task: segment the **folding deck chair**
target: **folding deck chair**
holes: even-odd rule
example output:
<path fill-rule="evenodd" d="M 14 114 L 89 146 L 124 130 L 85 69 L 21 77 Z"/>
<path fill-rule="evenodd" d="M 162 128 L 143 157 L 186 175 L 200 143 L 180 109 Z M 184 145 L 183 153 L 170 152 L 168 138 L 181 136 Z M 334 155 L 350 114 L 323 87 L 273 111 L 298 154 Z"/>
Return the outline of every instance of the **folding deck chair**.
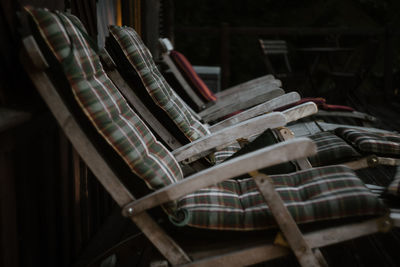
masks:
<path fill-rule="evenodd" d="M 200 111 L 213 104 L 219 105 L 219 102 L 228 101 L 233 101 L 237 102 L 244 97 L 247 99 L 246 95 L 252 95 L 256 96 L 257 94 L 256 90 L 261 90 L 262 88 L 272 84 L 281 87 L 282 85 L 280 81 L 276 79 L 271 75 L 267 75 L 224 90 L 215 94 L 211 91 L 194 69 L 188 59 L 182 54 L 174 49 L 168 38 L 160 38 L 159 43 L 162 49 L 162 57 L 163 61 L 168 67 L 179 84 L 191 101 L 188 103 L 193 103 L 192 109 L 193 108 Z M 199 114 L 207 114 L 206 110 Z"/>
<path fill-rule="evenodd" d="M 171 265 L 200 266 L 233 266 L 254 264 L 286 255 L 292 251 L 302 266 L 324 266 L 324 259 L 317 248 L 391 228 L 391 222 L 385 214 L 388 209 L 362 183 L 349 168 L 341 166 L 335 166 L 306 170 L 285 175 L 267 176 L 255 170 L 298 158 L 303 158 L 315 153 L 315 147 L 311 141 L 301 138 L 278 144 L 223 163 L 183 179 L 181 170 L 175 158 L 162 144 L 157 141 L 145 125 L 130 107 L 103 70 L 99 58 L 85 38 L 86 32 L 78 19 L 71 15 L 26 7 L 26 11 L 33 25 L 32 32 L 35 37 L 29 36 L 23 39 L 22 61 L 29 76 L 67 136 L 84 161 L 122 209 L 122 213 L 133 221 Z M 191 250 L 184 251 L 184 241 L 175 242 L 146 211 L 161 205 L 172 225 L 208 229 L 214 236 L 221 232 L 231 230 L 229 243 L 223 243 L 220 249 L 198 239 L 189 239 Z M 141 190 L 139 199 L 135 199 L 125 182 L 134 178 L 136 183 L 144 182 L 153 192 L 144 196 Z M 267 244 L 265 235 L 278 225 L 291 249 L 285 246 L 285 241 Z M 309 226 L 334 219 L 333 226 L 301 234 L 296 224 Z M 123 164 L 131 170 L 131 177 L 118 176 L 112 164 L 116 160 Z M 235 180 L 230 178 L 247 173 L 253 178 Z M 252 236 L 249 232 L 240 236 L 240 231 L 264 231 Z M 188 241 L 188 234 L 183 237 Z M 241 237 L 236 240 L 235 234 Z"/>

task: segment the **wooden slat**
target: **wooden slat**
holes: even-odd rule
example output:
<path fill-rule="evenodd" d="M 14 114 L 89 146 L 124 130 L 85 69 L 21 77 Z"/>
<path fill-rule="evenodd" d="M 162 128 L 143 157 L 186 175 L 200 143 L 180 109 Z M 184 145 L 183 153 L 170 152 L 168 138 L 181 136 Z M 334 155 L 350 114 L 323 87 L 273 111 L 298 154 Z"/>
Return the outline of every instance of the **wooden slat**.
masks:
<path fill-rule="evenodd" d="M 183 265 L 182 267 L 203 267 L 216 266 L 220 267 L 224 266 L 229 267 L 238 267 L 251 265 L 267 261 L 281 257 L 290 254 L 291 250 L 285 247 L 279 246 L 274 245 L 270 243 L 260 245 L 247 247 L 238 249 L 231 252 L 222 253 L 218 255 L 206 257 L 199 259 L 195 260 L 191 263 Z"/>
<path fill-rule="evenodd" d="M 284 127 L 283 126 L 280 130 L 275 132 L 280 136 L 280 140 L 285 140 L 285 141 L 293 139 L 295 136 L 293 132 L 288 128 Z M 302 158 L 295 160 L 300 170 L 304 170 L 312 168 L 312 166 L 308 159 L 309 158 Z"/>
<path fill-rule="evenodd" d="M 272 214 L 278 225 L 278 226 L 283 233 L 286 239 L 297 258 L 301 266 L 305 267 L 314 266 L 327 266 L 327 265 L 324 259 L 314 254 L 309 245 L 305 240 L 296 223 L 285 206 L 284 203 L 275 189 L 272 183 L 269 179 L 267 175 L 259 173 L 253 177 Z"/>
<path fill-rule="evenodd" d="M 314 121 L 310 122 L 298 123 L 288 126 L 288 127 L 295 135 L 297 137 L 307 136 L 318 133 L 322 131 Z"/>
<path fill-rule="evenodd" d="M 391 132 L 387 130 L 369 127 L 354 126 L 352 125 L 339 124 L 320 122 L 316 122 L 316 123 L 320 128 L 321 130 L 326 131 L 330 131 L 340 127 L 346 127 L 363 130 L 376 132 L 385 133 L 391 133 Z"/>
<path fill-rule="evenodd" d="M 311 102 L 307 102 L 297 106 L 293 107 L 282 112 L 286 117 L 286 119 L 287 123 L 295 121 L 299 119 L 307 117 L 314 114 L 318 112 L 318 109 L 315 103 Z"/>
<path fill-rule="evenodd" d="M 248 138 L 259 134 L 269 128 L 275 128 L 283 126 L 286 124 L 285 116 L 280 113 L 271 113 L 250 119 L 232 126 L 213 133 L 209 135 L 194 141 L 177 149 L 172 152 L 178 162 L 186 159 L 191 158 L 204 152 L 208 152 L 215 148 L 216 149 L 225 147 L 240 138 Z"/>
<path fill-rule="evenodd" d="M 204 267 L 211 266 L 241 266 L 255 264 L 260 262 L 267 261 L 290 254 L 291 251 L 287 248 L 280 246 L 268 243 L 266 244 L 256 245 L 250 246 L 246 248 L 232 249 L 227 252 L 209 257 L 204 257 L 205 252 L 204 251 L 202 257 L 197 257 L 196 254 L 193 254 L 194 261 L 184 265 L 185 267 L 198 266 Z M 313 249 L 327 246 L 364 236 L 379 232 L 378 226 L 378 222 L 381 218 L 373 219 L 358 223 L 349 224 L 333 227 L 304 234 L 304 237 L 306 241 Z M 243 242 L 242 240 L 238 242 Z"/>
<path fill-rule="evenodd" d="M 276 86 L 277 87 L 281 87 L 282 85 L 281 81 L 276 79 L 273 75 L 269 74 L 241 83 L 221 91 L 215 94 L 218 99 L 223 98 L 230 95 L 247 91 L 249 89 L 267 84 L 271 84 Z"/>
<path fill-rule="evenodd" d="M 240 104 L 243 109 L 251 106 L 257 104 L 264 102 L 263 96 L 268 94 L 276 90 L 282 92 L 283 95 L 285 93 L 282 88 L 281 88 L 274 83 L 268 82 L 269 83 L 260 84 L 256 86 L 248 87 L 242 90 L 235 93 L 232 93 L 223 97 L 218 98 L 215 104 L 206 109 L 212 110 L 213 109 L 220 109 L 220 107 L 234 103 L 236 104 Z M 270 100 L 271 98 L 266 99 Z M 249 102 L 250 104 L 245 103 Z"/>
<path fill-rule="evenodd" d="M 351 112 L 337 111 L 329 111 L 321 110 L 315 115 L 320 116 L 324 116 L 343 117 L 352 118 L 364 120 L 371 122 L 376 122 L 377 119 L 373 116 L 365 113 L 355 111 Z"/>
<path fill-rule="evenodd" d="M 292 93 L 285 94 L 251 108 L 244 111 L 209 127 L 210 132 L 215 132 L 222 129 L 238 123 L 246 120 L 272 111 L 278 108 L 294 103 L 300 99 L 300 95 L 296 92 L 290 92 Z"/>
<path fill-rule="evenodd" d="M 396 166 L 400 165 L 400 159 L 393 158 L 379 157 L 378 157 L 374 155 L 369 155 L 371 156 L 364 157 L 360 159 L 353 161 L 345 163 L 343 164 L 350 168 L 354 170 L 362 169 L 372 167 L 379 165 Z"/>
<path fill-rule="evenodd" d="M 128 212 L 131 208 L 131 213 L 138 214 L 146 210 L 166 202 L 171 201 L 200 189 L 249 172 L 299 158 L 307 157 L 316 153 L 316 146 L 312 141 L 306 138 L 297 138 L 289 141 L 276 144 L 247 154 L 222 163 L 218 165 L 199 172 L 179 182 L 161 189 L 142 198 L 135 201 L 124 207 L 123 214 L 127 216 L 133 215 Z"/>
<path fill-rule="evenodd" d="M 27 55 L 21 55 L 21 61 L 35 86 L 69 139 L 79 154 L 97 178 L 112 196 L 119 206 L 124 206 L 135 199 L 127 189 L 126 189 L 112 169 L 107 164 L 87 137 L 69 112 L 68 108 L 64 104 L 53 85 L 45 73 L 43 66 L 46 66 L 44 59 L 40 53 L 37 45 L 32 36 L 23 39 L 24 48 Z M 180 264 L 191 261 L 188 257 L 176 243 L 145 213 L 132 219 L 144 233 L 167 259 L 173 264 Z M 43 62 L 36 66 L 32 64 L 32 61 L 28 61 L 31 57 L 36 58 L 33 62 L 37 62 L 39 56 Z"/>
<path fill-rule="evenodd" d="M 246 109 L 267 101 L 284 94 L 284 90 L 276 87 L 273 85 L 268 85 L 264 88 L 257 88 L 252 91 L 248 92 L 248 94 L 244 94 L 235 100 L 226 98 L 222 101 L 218 101 L 212 106 L 200 112 L 199 114 L 205 122 L 209 122 L 223 117 L 239 110 Z M 273 88 L 272 90 L 269 90 L 268 87 Z"/>
<path fill-rule="evenodd" d="M 174 76 L 178 81 L 181 86 L 186 93 L 192 100 L 196 105 L 199 110 L 200 110 L 204 109 L 205 105 L 205 101 L 202 100 L 196 93 L 183 76 L 180 71 L 170 57 L 171 56 L 167 53 L 163 53 L 162 56 L 163 60 L 167 65 L 170 69 Z"/>

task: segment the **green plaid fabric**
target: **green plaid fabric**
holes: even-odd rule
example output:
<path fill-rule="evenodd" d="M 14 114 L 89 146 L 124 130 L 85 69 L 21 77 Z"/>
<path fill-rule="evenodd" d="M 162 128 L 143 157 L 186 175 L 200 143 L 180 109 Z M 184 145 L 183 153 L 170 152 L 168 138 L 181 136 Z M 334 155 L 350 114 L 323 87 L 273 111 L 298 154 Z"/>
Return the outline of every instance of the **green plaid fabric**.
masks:
<path fill-rule="evenodd" d="M 176 124 L 189 140 L 193 141 L 209 134 L 207 127 L 198 121 L 189 110 L 186 105 L 177 95 L 166 81 L 157 68 L 151 54 L 137 33 L 131 27 L 126 27 L 110 26 L 110 32 L 120 46 L 127 58 L 141 78 L 141 79 L 147 90 L 157 105 L 161 107 Z"/>
<path fill-rule="evenodd" d="M 270 176 L 277 191 L 280 195 L 289 211 L 297 223 L 305 223 L 356 216 L 383 214 L 386 210 L 382 202 L 371 193 L 350 169 L 344 166 L 337 166 L 321 167 L 284 175 L 276 175 Z M 230 180 L 195 192 L 180 199 L 178 203 L 179 208 L 185 216 L 180 222 L 175 222 L 179 225 L 188 225 L 193 227 L 222 230 L 256 230 L 269 228 L 277 226 L 270 211 L 252 178 L 238 180 Z"/>
<path fill-rule="evenodd" d="M 397 166 L 397 167 L 394 179 L 393 180 L 389 185 L 387 188 L 387 192 L 391 195 L 395 196 L 400 197 L 400 166 Z"/>
<path fill-rule="evenodd" d="M 397 134 L 372 132 L 349 128 L 337 128 L 335 131 L 336 134 L 349 142 L 361 151 L 364 152 L 371 153 L 379 155 L 383 155 L 400 156 L 400 135 Z"/>
<path fill-rule="evenodd" d="M 134 112 L 112 82 L 105 73 L 98 57 L 89 44 L 82 33 L 84 27 L 75 16 L 58 13 L 53 13 L 43 9 L 26 8 L 35 22 L 42 36 L 52 52 L 60 63 L 68 61 L 68 65 L 64 64 L 64 72 L 69 82 L 75 98 L 82 109 L 97 130 L 130 167 L 135 174 L 143 179 L 151 189 L 157 189 L 176 182 L 183 178 L 182 171 L 172 154 L 159 142 L 155 138 L 147 127 Z"/>
<path fill-rule="evenodd" d="M 355 158 L 360 157 L 360 155 L 352 146 L 347 143 L 342 139 L 334 134 L 330 132 L 322 132 L 307 137 L 311 138 L 317 146 L 317 154 L 309 158 L 310 163 L 314 166 L 323 166 L 335 163 L 342 163 Z"/>
<path fill-rule="evenodd" d="M 226 147 L 215 152 L 214 151 L 215 164 L 219 164 L 221 163 L 230 157 L 242 148 L 241 147 L 240 144 L 236 142 Z"/>

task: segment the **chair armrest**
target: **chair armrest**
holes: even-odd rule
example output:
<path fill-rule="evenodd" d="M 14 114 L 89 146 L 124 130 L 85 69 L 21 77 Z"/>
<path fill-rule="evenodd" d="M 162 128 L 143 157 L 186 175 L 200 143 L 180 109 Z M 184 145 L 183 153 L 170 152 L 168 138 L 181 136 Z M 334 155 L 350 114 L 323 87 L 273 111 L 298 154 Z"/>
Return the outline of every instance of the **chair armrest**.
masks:
<path fill-rule="evenodd" d="M 224 120 L 213 125 L 209 127 L 210 132 L 215 132 L 222 129 L 257 116 L 270 112 L 278 108 L 291 104 L 300 100 L 300 95 L 296 92 L 292 92 L 279 96 L 273 99 L 246 110 L 242 112 Z"/>
<path fill-rule="evenodd" d="M 281 81 L 277 79 L 273 76 L 273 75 L 270 74 L 257 78 L 251 80 L 234 86 L 226 89 L 222 91 L 215 94 L 215 95 L 219 100 L 219 98 L 223 98 L 227 96 L 245 91 L 257 87 L 262 86 L 266 84 L 272 84 L 276 86 L 277 87 L 281 87 L 282 85 Z"/>
<path fill-rule="evenodd" d="M 359 119 L 364 120 L 370 122 L 375 122 L 377 121 L 376 117 L 373 116 L 368 114 L 356 111 L 349 112 L 339 111 L 330 111 L 320 110 L 317 115 L 318 116 L 328 116 L 341 117 L 345 117 Z"/>
<path fill-rule="evenodd" d="M 276 112 L 250 119 L 230 127 L 226 128 L 194 141 L 177 149 L 172 152 L 176 159 L 176 160 L 181 161 L 186 160 L 187 162 L 191 162 L 208 154 L 215 148 L 222 148 L 234 142 L 240 138 L 247 138 L 261 133 L 268 128 L 275 128 L 284 126 L 286 123 L 286 117 L 281 113 Z"/>
<path fill-rule="evenodd" d="M 282 95 L 286 92 L 282 89 L 272 85 L 267 85 L 263 88 L 257 88 L 252 91 L 247 93 L 239 96 L 233 96 L 220 101 L 216 101 L 215 104 L 201 111 L 199 114 L 202 117 L 203 121 L 207 122 L 215 120 L 240 110 L 249 108 Z"/>
<path fill-rule="evenodd" d="M 123 212 L 124 216 L 129 216 L 136 215 L 146 210 L 170 201 L 176 200 L 185 195 L 206 187 L 234 177 L 260 169 L 300 158 L 304 158 L 316 154 L 316 145 L 310 139 L 304 138 L 296 138 L 291 140 L 283 142 L 243 155 L 222 163 L 218 165 L 199 172 L 176 183 L 168 186 L 130 203 L 124 207 Z"/>
<path fill-rule="evenodd" d="M 316 104 L 313 102 L 307 102 L 302 104 L 288 109 L 282 112 L 286 117 L 287 124 L 288 123 L 315 114 L 318 112 L 318 108 Z"/>

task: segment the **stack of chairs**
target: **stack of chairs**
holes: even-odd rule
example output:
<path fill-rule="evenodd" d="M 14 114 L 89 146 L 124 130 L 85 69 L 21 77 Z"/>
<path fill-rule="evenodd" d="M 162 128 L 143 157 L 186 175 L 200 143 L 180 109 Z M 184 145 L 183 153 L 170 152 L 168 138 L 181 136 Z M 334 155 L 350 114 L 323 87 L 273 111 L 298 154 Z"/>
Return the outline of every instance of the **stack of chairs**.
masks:
<path fill-rule="evenodd" d="M 319 248 L 381 231 L 389 231 L 394 225 L 399 227 L 399 220 L 387 204 L 366 186 L 352 169 L 344 165 L 334 165 L 311 167 L 306 158 L 316 157 L 322 146 L 308 138 L 293 137 L 284 124 L 315 110 L 315 104 L 307 104 L 302 107 L 258 116 L 211 132 L 171 91 L 149 59 L 144 57 L 148 52 L 133 29 L 111 27 L 111 33 L 118 36 L 124 52 L 138 75 L 145 89 L 187 139 L 187 143 L 171 151 L 154 134 L 132 104 L 128 103 L 104 69 L 98 54 L 81 22 L 70 14 L 26 7 L 25 12 L 30 22 L 30 34 L 23 39 L 24 66 L 35 86 L 78 153 L 121 208 L 122 214 L 131 220 L 159 251 L 165 261 L 173 265 L 198 266 L 243 266 L 267 261 L 293 253 L 301 266 L 326 266 L 326 262 Z M 237 142 L 241 148 L 214 165 L 190 175 L 184 175 L 182 167 L 187 159 L 197 160 L 196 153 L 203 157 L 216 149 Z M 359 137 L 356 132 L 355 142 L 361 147 L 374 148 L 383 154 L 398 155 L 398 136 L 392 133 L 365 135 Z M 250 146 L 266 137 L 274 137 L 277 132 L 282 140 L 258 149 Z M 286 163 L 293 165 L 296 170 L 280 174 L 276 167 Z M 398 193 L 398 177 L 390 184 L 388 191 Z M 119 174 L 120 168 L 129 170 L 129 176 Z M 346 128 L 343 135 L 355 134 Z M 132 46 L 126 41 L 134 41 Z"/>

